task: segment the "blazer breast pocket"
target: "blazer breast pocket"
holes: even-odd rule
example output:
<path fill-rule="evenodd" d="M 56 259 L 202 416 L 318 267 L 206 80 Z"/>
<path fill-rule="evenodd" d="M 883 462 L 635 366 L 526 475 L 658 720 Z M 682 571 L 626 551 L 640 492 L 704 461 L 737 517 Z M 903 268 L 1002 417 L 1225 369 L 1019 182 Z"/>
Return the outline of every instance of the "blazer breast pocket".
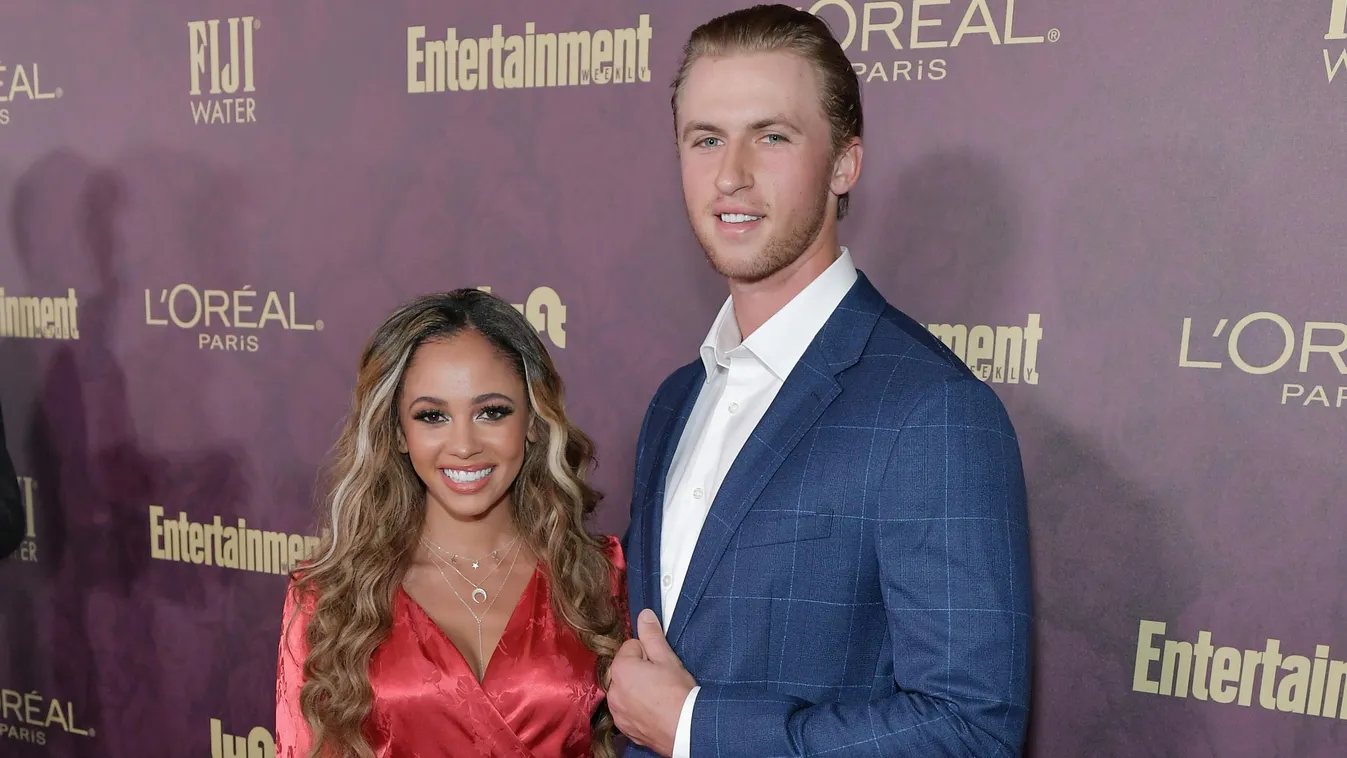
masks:
<path fill-rule="evenodd" d="M 805 512 L 797 513 L 776 511 L 761 513 L 750 512 L 741 523 L 737 531 L 736 547 L 743 548 L 826 538 L 832 534 L 833 520 L 832 515 Z"/>

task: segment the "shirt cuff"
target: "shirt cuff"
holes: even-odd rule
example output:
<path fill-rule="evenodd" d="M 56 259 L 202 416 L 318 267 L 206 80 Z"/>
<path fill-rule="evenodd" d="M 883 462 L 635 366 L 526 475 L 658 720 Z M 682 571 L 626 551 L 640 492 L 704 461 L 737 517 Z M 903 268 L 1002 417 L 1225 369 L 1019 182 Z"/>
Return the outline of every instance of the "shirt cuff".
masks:
<path fill-rule="evenodd" d="M 690 758 L 690 746 L 693 706 L 701 687 L 695 685 L 686 698 L 681 711 L 676 731 L 672 758 Z"/>

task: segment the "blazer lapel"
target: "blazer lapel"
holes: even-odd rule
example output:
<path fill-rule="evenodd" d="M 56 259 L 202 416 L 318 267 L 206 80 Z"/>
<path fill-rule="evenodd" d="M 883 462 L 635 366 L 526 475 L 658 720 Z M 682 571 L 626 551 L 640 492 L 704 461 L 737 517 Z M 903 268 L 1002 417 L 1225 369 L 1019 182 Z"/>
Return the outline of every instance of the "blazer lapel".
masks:
<path fill-rule="evenodd" d="M 789 453 L 841 390 L 830 372 L 819 371 L 815 361 L 809 361 L 809 353 L 817 352 L 812 345 L 783 385 L 766 413 L 746 442 L 731 466 L 711 506 L 695 547 L 667 635 L 671 645 L 677 644 L 692 611 L 705 591 L 707 582 L 738 527 L 763 489 Z"/>
<path fill-rule="evenodd" d="M 640 511 L 644 522 L 641 529 L 642 551 L 645 558 L 646 571 L 641 579 L 645 604 L 661 616 L 662 592 L 659 582 L 661 566 L 661 541 L 664 505 L 669 470 L 680 440 L 705 379 L 705 373 L 698 363 L 699 370 L 691 372 L 686 384 L 672 390 L 669 396 L 671 416 L 655 434 L 654 464 L 649 471 L 645 489 L 646 497 Z M 632 607 L 631 612 L 633 619 L 643 609 Z"/>
<path fill-rule="evenodd" d="M 781 464 L 842 390 L 835 375 L 857 362 L 887 302 L 861 272 L 858 280 L 798 362 L 732 464 L 712 504 L 700 533 L 666 637 L 675 649 L 694 610 L 737 529 Z M 653 575 L 646 579 L 658 588 L 658 564 Z"/>

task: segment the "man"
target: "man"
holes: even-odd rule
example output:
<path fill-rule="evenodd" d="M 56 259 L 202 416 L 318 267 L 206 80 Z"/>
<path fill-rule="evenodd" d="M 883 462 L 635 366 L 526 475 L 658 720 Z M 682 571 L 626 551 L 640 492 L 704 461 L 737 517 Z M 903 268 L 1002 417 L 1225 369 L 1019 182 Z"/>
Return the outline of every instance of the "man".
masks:
<path fill-rule="evenodd" d="M 26 522 L 16 473 L 7 451 L 3 415 L 0 411 L 0 559 L 7 557 L 17 549 L 23 539 L 26 529 Z"/>
<path fill-rule="evenodd" d="M 930 333 L 887 303 L 837 242 L 837 226 L 862 167 L 862 116 L 857 75 L 825 24 L 808 13 L 777 5 L 751 8 L 716 18 L 692 33 L 674 89 L 675 128 L 688 216 L 709 261 L 728 281 L 730 293 L 695 360 L 666 378 L 648 408 L 640 433 L 630 529 L 625 538 L 635 639 L 622 647 L 611 669 L 609 701 L 616 725 L 635 743 L 628 756 L 1018 756 L 1027 724 L 1032 610 L 1023 470 L 1014 430 L 996 395 Z"/>

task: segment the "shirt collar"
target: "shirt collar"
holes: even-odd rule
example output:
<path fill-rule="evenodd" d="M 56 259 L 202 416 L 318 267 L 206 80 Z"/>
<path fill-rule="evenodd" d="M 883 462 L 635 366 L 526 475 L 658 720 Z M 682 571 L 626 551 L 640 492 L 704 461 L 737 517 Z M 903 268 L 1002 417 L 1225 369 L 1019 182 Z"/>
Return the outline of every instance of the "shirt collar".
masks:
<path fill-rule="evenodd" d="M 713 375 L 717 367 L 728 368 L 730 359 L 748 353 L 757 358 L 781 381 L 785 380 L 810 344 L 857 279 L 857 272 L 848 249 L 842 246 L 840 256 L 821 274 L 746 339 L 742 338 L 733 310 L 732 296 L 726 299 L 701 346 L 701 356 L 707 376 Z"/>

